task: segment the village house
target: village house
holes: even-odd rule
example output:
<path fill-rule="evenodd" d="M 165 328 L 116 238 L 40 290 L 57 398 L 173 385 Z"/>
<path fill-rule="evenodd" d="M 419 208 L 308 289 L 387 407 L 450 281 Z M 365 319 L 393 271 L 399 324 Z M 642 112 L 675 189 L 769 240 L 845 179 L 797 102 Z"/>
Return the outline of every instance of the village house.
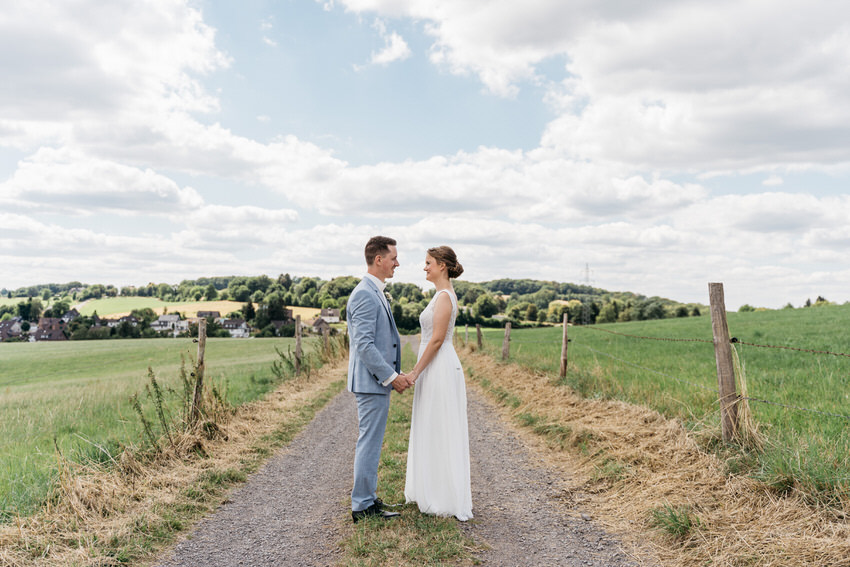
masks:
<path fill-rule="evenodd" d="M 42 330 L 62 330 L 66 323 L 62 318 L 44 317 L 40 317 L 37 325 L 37 329 Z"/>
<path fill-rule="evenodd" d="M 127 316 L 120 317 L 118 320 L 118 324 L 120 324 L 126 322 L 130 324 L 131 326 L 135 327 L 139 324 L 139 320 L 135 317 L 131 315 L 127 315 Z"/>
<path fill-rule="evenodd" d="M 64 341 L 68 339 L 63 330 L 59 329 L 44 329 L 38 328 L 30 333 L 29 338 L 29 342 L 52 341 Z"/>
<path fill-rule="evenodd" d="M 197 317 L 206 319 L 211 318 L 217 320 L 221 318 L 220 311 L 197 311 Z"/>
<path fill-rule="evenodd" d="M 340 310 L 338 309 L 325 308 L 321 310 L 320 317 L 328 323 L 336 323 L 340 322 Z"/>
<path fill-rule="evenodd" d="M 180 316 L 176 314 L 168 314 L 164 315 L 160 315 L 157 320 L 150 322 L 150 328 L 157 332 L 169 332 L 174 333 L 176 327 L 180 320 Z"/>
<path fill-rule="evenodd" d="M 66 313 L 62 316 L 62 320 L 67 324 L 80 316 L 80 314 L 76 308 L 72 308 Z"/>
<path fill-rule="evenodd" d="M 321 317 L 316 318 L 308 321 L 301 327 L 316 334 L 321 335 L 326 331 L 330 331 L 330 324 L 326 320 Z"/>
<path fill-rule="evenodd" d="M 21 317 L 14 317 L 10 320 L 0 322 L 0 342 L 20 338 L 22 334 L 22 321 Z"/>
<path fill-rule="evenodd" d="M 118 319 L 113 319 L 101 318 L 95 312 L 92 317 L 92 326 L 96 328 L 105 326 L 111 328 L 116 327 L 119 323 Z"/>
<path fill-rule="evenodd" d="M 65 322 L 62 318 L 42 317 L 39 319 L 37 328 L 30 332 L 29 337 L 29 342 L 44 341 L 59 341 L 68 340 L 64 332 Z"/>
<path fill-rule="evenodd" d="M 220 323 L 223 329 L 227 330 L 232 338 L 248 338 L 250 335 L 250 328 L 244 319 L 220 319 Z"/>

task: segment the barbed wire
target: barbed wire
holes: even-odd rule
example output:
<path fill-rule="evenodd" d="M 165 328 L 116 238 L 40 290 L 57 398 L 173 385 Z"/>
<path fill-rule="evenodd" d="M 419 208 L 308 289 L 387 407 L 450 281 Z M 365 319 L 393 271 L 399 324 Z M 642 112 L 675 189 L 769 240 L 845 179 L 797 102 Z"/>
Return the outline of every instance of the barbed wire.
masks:
<path fill-rule="evenodd" d="M 765 345 L 741 341 L 736 337 L 731 337 L 730 342 L 744 345 L 765 348 L 769 348 L 790 350 L 818 354 L 825 354 L 837 356 L 850 357 L 850 354 L 845 353 L 841 353 L 823 350 L 806 349 L 795 347 L 776 345 Z"/>
<path fill-rule="evenodd" d="M 711 388 L 687 380 L 624 360 L 608 353 L 603 352 L 588 346 L 579 344 L 580 346 L 594 352 L 608 357 L 630 366 L 664 376 L 675 380 L 684 383 L 713 392 L 717 392 L 715 388 Z M 827 412 L 820 410 L 776 402 L 748 396 L 739 396 L 738 400 L 745 400 L 772 405 L 795 410 L 818 414 L 826 416 L 850 420 L 850 416 L 842 414 Z M 713 402 L 718 403 L 719 399 Z"/>
<path fill-rule="evenodd" d="M 712 388 L 662 372 L 625 360 L 606 352 L 598 350 L 583 344 L 579 343 L 575 346 L 580 346 L 598 354 L 611 358 L 629 366 L 670 378 L 679 382 L 691 385 L 709 391 L 716 392 L 716 388 Z M 793 410 L 806 412 L 843 419 L 850 421 L 850 415 L 827 412 L 810 408 L 776 402 L 748 396 L 740 396 L 738 400 L 746 400 L 780 407 Z M 772 345 L 764 345 L 742 341 L 735 337 L 730 337 L 730 343 L 765 348 L 785 349 L 794 351 L 850 357 L 848 354 L 829 351 Z M 713 343 L 713 341 L 702 339 L 681 339 L 644 336 L 622 333 L 599 328 L 591 325 L 582 326 L 589 329 L 601 331 L 616 335 L 626 336 L 634 338 L 678 342 L 698 342 Z M 517 344 L 528 343 L 548 343 L 552 344 L 556 342 L 551 340 L 530 340 L 526 341 L 511 341 Z"/>
<path fill-rule="evenodd" d="M 656 370 L 633 363 L 619 358 L 615 356 L 582 344 L 577 345 L 580 346 L 598 354 L 604 355 L 627 365 L 647 371 L 667 377 L 682 383 L 690 384 L 690 385 L 716 393 L 717 393 L 717 388 L 712 388 L 687 380 Z M 719 402 L 719 400 L 715 400 L 715 402 Z"/>
<path fill-rule="evenodd" d="M 823 354 L 846 357 L 850 358 L 850 354 L 825 350 L 807 349 L 796 347 L 777 345 L 768 345 L 746 342 L 741 340 L 736 337 L 731 337 L 729 342 L 755 347 L 781 349 L 818 354 Z M 618 332 L 607 329 L 603 329 L 592 325 L 584 325 L 583 328 L 605 332 L 611 334 L 635 338 L 653 340 L 675 342 L 699 342 L 713 344 L 713 340 L 693 338 L 680 338 L 658 337 L 645 336 Z"/>
<path fill-rule="evenodd" d="M 738 397 L 741 400 L 747 400 L 782 407 L 787 409 L 791 409 L 824 415 L 831 417 L 835 417 L 850 420 L 850 416 L 842 414 L 831 413 L 804 407 L 780 403 L 747 396 Z"/>
<path fill-rule="evenodd" d="M 604 329 L 591 325 L 584 325 L 581 327 L 604 332 L 616 335 L 624 336 L 636 338 L 662 341 L 679 342 L 700 342 L 713 344 L 713 340 L 690 338 L 674 338 L 654 337 L 637 335 L 617 332 L 606 329 Z"/>

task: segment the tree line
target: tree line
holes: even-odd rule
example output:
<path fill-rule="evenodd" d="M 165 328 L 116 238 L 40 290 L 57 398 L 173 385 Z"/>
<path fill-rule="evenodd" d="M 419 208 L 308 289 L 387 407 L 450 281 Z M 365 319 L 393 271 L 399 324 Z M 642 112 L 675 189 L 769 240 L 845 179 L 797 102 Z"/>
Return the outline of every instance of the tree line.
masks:
<path fill-rule="evenodd" d="M 274 278 L 267 275 L 210 277 L 182 281 L 178 284 L 158 283 L 117 288 L 110 285 L 75 282 L 24 287 L 0 292 L 10 297 L 23 299 L 16 305 L 0 305 L 0 318 L 17 315 L 28 321 L 37 321 L 39 316 L 62 317 L 60 311 L 85 300 L 121 296 L 155 297 L 168 302 L 230 300 L 244 304 L 239 314 L 255 328 L 268 330 L 271 321 L 283 317 L 285 308 L 294 306 L 339 309 L 344 320 L 347 299 L 360 279 L 353 276 L 341 276 L 326 280 L 316 277 L 293 277 L 286 273 Z M 503 326 L 508 320 L 515 326 L 529 326 L 560 322 L 566 312 L 570 323 L 587 324 L 680 317 L 700 316 L 706 309 L 703 304 L 686 304 L 659 297 L 648 297 L 630 292 L 613 292 L 585 285 L 540 280 L 503 278 L 484 282 L 454 281 L 460 308 L 456 325 L 477 324 L 485 326 Z M 387 290 L 393 297 L 392 307 L 399 329 L 415 333 L 419 328 L 418 316 L 433 295 L 433 290 L 425 291 L 413 283 L 388 283 Z M 51 301 L 53 306 L 48 310 L 42 306 Z M 140 319 L 151 318 L 146 312 Z"/>

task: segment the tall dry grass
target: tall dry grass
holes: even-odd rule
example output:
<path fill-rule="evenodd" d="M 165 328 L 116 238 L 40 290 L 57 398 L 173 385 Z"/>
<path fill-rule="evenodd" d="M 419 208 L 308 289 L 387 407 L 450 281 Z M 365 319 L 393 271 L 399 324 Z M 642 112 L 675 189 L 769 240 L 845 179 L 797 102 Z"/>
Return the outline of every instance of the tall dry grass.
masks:
<path fill-rule="evenodd" d="M 537 448 L 550 465 L 560 470 L 568 487 L 565 502 L 577 510 L 586 510 L 632 544 L 633 553 L 646 563 L 682 566 L 837 566 L 850 566 L 850 525 L 846 503 L 840 508 L 819 507 L 793 491 L 781 497 L 751 478 L 727 474 L 728 469 L 718 457 L 702 450 L 678 420 L 667 419 L 651 409 L 622 402 L 584 399 L 546 374 L 533 372 L 514 364 L 503 364 L 486 355 L 466 350 L 462 356 L 470 378 L 501 405 L 503 413 L 521 428 L 530 444 Z"/>
<path fill-rule="evenodd" d="M 208 389 L 204 418 L 196 426 L 159 431 L 158 441 L 143 449 L 139 446 L 128 448 L 107 463 L 79 463 L 70 461 L 58 452 L 60 483 L 45 507 L 29 517 L 18 518 L 11 524 L 0 527 L 0 565 L 12 567 L 86 565 L 120 565 L 145 563 L 188 526 L 218 505 L 229 487 L 243 480 L 269 456 L 274 448 L 288 442 L 344 385 L 346 367 L 342 356 L 344 349 L 336 345 L 324 353 L 328 366 L 321 368 L 318 359 L 310 359 L 300 377 L 289 379 L 262 400 L 245 404 L 234 410 L 221 407 L 220 402 Z"/>

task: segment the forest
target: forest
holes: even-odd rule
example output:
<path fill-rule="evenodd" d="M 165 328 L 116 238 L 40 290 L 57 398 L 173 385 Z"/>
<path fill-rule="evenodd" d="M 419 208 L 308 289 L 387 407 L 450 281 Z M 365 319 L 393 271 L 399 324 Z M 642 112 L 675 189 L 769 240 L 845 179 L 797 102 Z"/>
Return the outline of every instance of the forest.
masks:
<path fill-rule="evenodd" d="M 0 295 L 11 299 L 0 306 L 0 320 L 16 316 L 33 323 L 43 316 L 59 317 L 70 307 L 87 300 L 121 296 L 155 297 L 167 302 L 228 300 L 245 303 L 240 315 L 256 328 L 264 328 L 284 306 L 294 306 L 339 309 L 344 320 L 346 300 L 360 279 L 353 276 L 341 276 L 326 280 L 316 277 L 293 277 L 286 273 L 273 278 L 267 275 L 205 277 L 193 280 L 183 280 L 179 284 L 155 283 L 139 286 L 118 287 L 102 284 L 86 284 L 76 281 L 60 284 L 45 284 L 0 291 Z M 572 324 L 587 324 L 697 316 L 707 311 L 704 305 L 683 303 L 659 297 L 649 297 L 631 292 L 613 292 L 585 285 L 540 280 L 504 278 L 485 282 L 454 281 L 454 285 L 461 309 L 457 321 L 457 325 L 503 326 L 509 320 L 513 326 L 533 326 L 561 322 L 565 313 Z M 393 298 L 392 307 L 399 329 L 408 332 L 419 331 L 418 316 L 433 294 L 412 283 L 388 283 L 387 290 Z"/>

